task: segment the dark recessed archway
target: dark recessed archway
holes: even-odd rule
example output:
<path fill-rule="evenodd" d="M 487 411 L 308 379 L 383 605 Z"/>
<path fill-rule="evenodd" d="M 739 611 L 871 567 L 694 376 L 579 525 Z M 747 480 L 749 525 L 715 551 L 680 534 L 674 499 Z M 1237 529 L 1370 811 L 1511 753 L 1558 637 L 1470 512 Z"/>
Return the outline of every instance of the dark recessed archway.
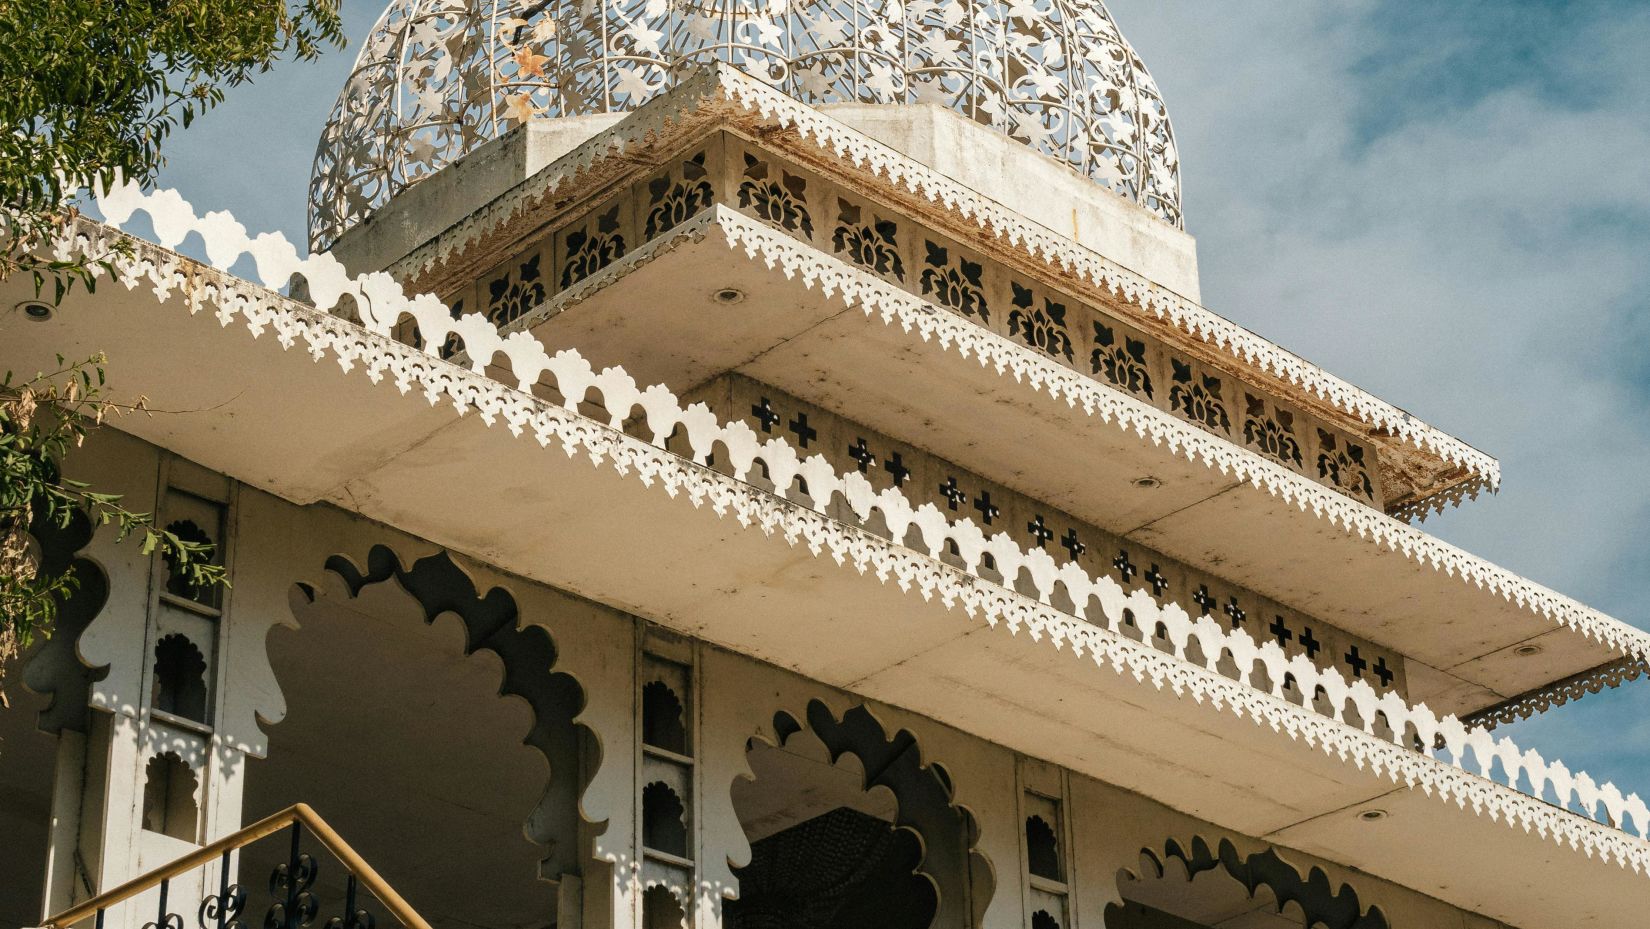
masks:
<path fill-rule="evenodd" d="M 564 875 L 581 876 L 593 828 L 579 816 L 579 799 L 599 759 L 594 737 L 573 721 L 584 706 L 584 692 L 573 678 L 556 670 L 557 650 L 545 628 L 522 624 L 515 598 L 501 588 L 481 590 L 445 552 L 404 565 L 392 551 L 379 545 L 370 552 L 364 569 L 338 555 L 326 567 L 344 583 L 342 596 L 299 584 L 292 597 L 300 629 L 271 634 L 269 657 L 288 701 L 288 714 L 270 729 L 269 757 L 249 767 L 245 811 L 252 819 L 299 800 L 313 805 L 437 929 L 540 929 L 555 922 Z M 243 861 L 242 882 L 261 880 L 268 872 L 250 851 Z M 324 865 L 317 891 L 331 894 L 342 873 Z"/>
<path fill-rule="evenodd" d="M 971 814 L 953 804 L 950 780 L 941 767 L 923 762 L 914 735 L 904 730 L 890 736 L 870 711 L 861 705 L 836 718 L 822 702 L 813 701 L 801 720 L 782 712 L 775 717 L 776 745 L 753 739 L 747 756 L 755 778 L 736 783 L 733 801 L 752 848 L 750 864 L 734 870 L 739 880 L 739 897 L 725 905 L 724 916 L 729 929 L 858 929 L 869 926 L 903 929 L 974 925 L 990 892 L 989 869 L 972 847 L 976 833 Z"/>
<path fill-rule="evenodd" d="M 1257 926 L 1270 915 L 1280 926 L 1304 924 L 1319 929 L 1390 929 L 1380 908 L 1363 906 L 1355 889 L 1345 884 L 1335 888 L 1325 871 L 1314 866 L 1304 874 L 1272 848 L 1245 856 L 1226 838 L 1213 848 L 1199 836 L 1187 846 L 1171 839 L 1162 850 L 1142 849 L 1138 868 L 1121 872 L 1117 883 L 1123 903 L 1106 906 L 1105 929 L 1205 929 L 1245 918 Z"/>

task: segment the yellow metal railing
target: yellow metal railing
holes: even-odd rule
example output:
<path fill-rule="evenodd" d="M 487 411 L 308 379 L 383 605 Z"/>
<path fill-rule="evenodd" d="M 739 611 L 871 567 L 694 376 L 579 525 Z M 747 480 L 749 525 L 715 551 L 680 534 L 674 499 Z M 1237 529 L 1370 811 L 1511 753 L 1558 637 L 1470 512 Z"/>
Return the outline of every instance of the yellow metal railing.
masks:
<path fill-rule="evenodd" d="M 349 910 L 355 910 L 354 892 L 358 882 L 406 929 L 432 929 L 392 887 L 307 804 L 299 803 L 239 830 L 174 861 L 91 898 L 47 919 L 42 929 L 66 929 L 91 917 L 101 929 L 105 912 L 113 906 L 157 887 L 160 892 L 160 925 L 169 925 L 167 910 L 168 885 L 175 878 L 204 867 L 216 860 L 221 861 L 220 888 L 213 911 L 203 901 L 202 916 L 212 913 L 217 922 L 228 926 L 245 901 L 230 907 L 229 898 L 235 890 L 229 879 L 230 854 L 285 829 L 293 829 L 290 871 L 285 877 L 292 888 L 292 900 L 275 906 L 292 906 L 308 884 L 298 873 L 300 829 L 309 831 L 344 867 L 349 877 Z"/>

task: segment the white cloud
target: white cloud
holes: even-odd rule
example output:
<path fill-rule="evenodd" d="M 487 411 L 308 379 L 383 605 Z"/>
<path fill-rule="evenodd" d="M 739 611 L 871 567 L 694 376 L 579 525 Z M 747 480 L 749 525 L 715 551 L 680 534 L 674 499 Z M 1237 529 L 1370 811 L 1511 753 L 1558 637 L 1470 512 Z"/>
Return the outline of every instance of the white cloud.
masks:
<path fill-rule="evenodd" d="M 1650 458 L 1650 366 L 1645 359 L 1650 283 L 1650 75 L 1650 14 L 1640 11 L 1576 21 L 1573 31 L 1543 34 L 1545 58 L 1526 72 L 1512 59 L 1520 37 L 1468 46 L 1447 30 L 1406 33 L 1391 7 L 1358 0 L 1329 4 L 1212 4 L 1198 0 L 1116 0 L 1110 6 L 1163 88 L 1183 154 L 1188 228 L 1199 237 L 1205 301 L 1215 308 L 1503 459 L 1504 492 L 1429 523 L 1429 530 L 1635 623 L 1646 625 L 1645 569 L 1650 567 L 1650 505 L 1645 464 Z M 1650 714 L 1650 683 L 1607 698 L 1594 698 L 1513 733 L 1606 777 L 1650 791 L 1650 746 L 1618 738 L 1589 740 L 1577 734 L 1624 731 Z M 1481 68 L 1480 86 L 1445 68 Z"/>

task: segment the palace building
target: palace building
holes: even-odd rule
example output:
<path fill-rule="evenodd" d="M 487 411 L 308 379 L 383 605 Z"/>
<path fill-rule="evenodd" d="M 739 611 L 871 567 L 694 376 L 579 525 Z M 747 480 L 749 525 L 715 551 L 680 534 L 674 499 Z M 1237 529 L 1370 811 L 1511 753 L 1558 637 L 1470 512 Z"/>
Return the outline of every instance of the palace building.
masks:
<path fill-rule="evenodd" d="M 1178 154 L 1164 99 L 1100 0 L 394 0 L 367 41 L 320 140 L 311 187 L 309 252 L 168 192 L 113 184 L 44 251 L 93 261 L 102 281 L 50 307 L 20 277 L 0 285 L 0 371 L 33 372 L 104 350 L 111 395 L 152 409 L 107 424 L 65 462 L 69 473 L 210 548 L 229 584 L 197 589 L 172 565 L 82 520 L 36 532 L 40 559 L 81 578 L 52 635 L 23 656 L 0 727 L 0 924 L 111 929 L 1131 929 L 1637 929 L 1650 911 L 1650 810 L 1641 798 L 1507 740 L 1496 727 L 1641 676 L 1650 635 L 1428 535 L 1419 520 L 1496 488 L 1498 461 L 1203 307 L 1194 239 L 1184 231 Z"/>

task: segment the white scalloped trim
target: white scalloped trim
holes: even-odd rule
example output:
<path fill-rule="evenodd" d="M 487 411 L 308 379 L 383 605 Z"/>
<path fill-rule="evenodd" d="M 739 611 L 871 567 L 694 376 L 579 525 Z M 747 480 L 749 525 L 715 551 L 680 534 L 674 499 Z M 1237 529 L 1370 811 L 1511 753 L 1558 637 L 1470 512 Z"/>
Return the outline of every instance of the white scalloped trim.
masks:
<path fill-rule="evenodd" d="M 445 332 L 470 333 L 513 358 L 536 353 L 566 399 L 562 408 L 323 312 L 319 312 L 225 274 L 203 273 L 182 257 L 147 247 L 126 258 L 108 248 L 109 232 L 83 220 L 55 242 L 59 257 L 108 258 L 129 290 L 147 278 L 158 300 L 187 287 L 191 314 L 210 304 L 223 327 L 240 318 L 254 337 L 271 328 L 284 348 L 302 342 L 317 362 L 331 354 L 346 373 L 360 366 L 375 383 L 388 373 L 404 394 L 417 386 L 432 405 L 447 397 L 461 415 L 473 408 L 490 424 L 501 417 L 516 435 L 529 430 L 543 446 L 557 440 L 570 457 L 583 450 L 597 467 L 609 459 L 617 472 L 637 477 L 739 520 L 844 562 L 951 606 L 1074 652 L 1201 702 L 1206 699 L 1380 774 L 1520 825 L 1572 847 L 1650 874 L 1650 844 L 1625 832 L 1629 820 L 1641 836 L 1650 831 L 1650 811 L 1637 795 L 1629 796 L 1482 730 L 1469 730 L 1451 715 L 1440 720 L 1423 705 L 1408 707 L 1393 691 L 1379 697 L 1361 680 L 1348 685 L 1335 669 L 1319 669 L 1301 655 L 1288 660 L 1274 643 L 1261 644 L 1204 616 L 1194 621 L 1176 604 L 1160 607 L 1140 589 L 1126 595 L 1111 578 L 1092 579 L 1071 563 L 1058 567 L 1042 549 L 1023 549 L 1003 532 L 988 539 L 969 519 L 951 523 L 931 503 L 915 508 L 895 488 L 876 493 L 856 470 L 839 475 L 819 454 L 804 460 L 780 437 L 761 442 L 744 422 L 721 425 L 702 403 L 685 408 L 659 384 L 641 390 L 621 368 L 596 372 L 571 349 L 550 357 L 524 332 L 502 337 L 480 316 L 431 318 L 430 344 L 441 344 Z M 819 509 L 838 495 L 864 520 L 877 510 L 897 538 L 914 525 L 930 552 L 921 554 L 663 450 L 663 441 L 680 425 L 696 457 L 720 444 L 737 475 L 748 475 L 760 458 L 777 487 L 789 487 L 796 476 L 806 479 Z M 1038 589 L 1041 602 L 936 560 L 948 540 L 975 573 L 988 551 L 1006 576 L 1027 575 Z M 1319 715 L 1282 698 L 1285 675 L 1292 675 L 1305 693 L 1324 688 L 1330 715 Z M 1162 624 L 1172 655 L 1123 636 L 1126 610 L 1146 629 Z M 606 427 L 576 412 L 594 386 L 611 418 Z M 619 431 L 638 405 L 645 414 L 653 445 Z M 1427 746 L 1441 739 L 1451 763 L 1399 747 L 1412 734 Z M 1548 789 L 1566 806 L 1574 804 L 1621 827 L 1611 828 L 1538 799 Z M 1538 796 L 1526 795 L 1488 780 L 1498 758 L 1510 785 L 1526 779 Z M 1047 604 L 1058 583 L 1076 606 L 1076 618 Z M 1240 679 L 1231 680 L 1213 670 L 1223 658 L 1232 660 Z M 1259 663 L 1271 685 L 1271 693 L 1249 686 Z M 1390 740 L 1374 735 L 1377 713 L 1389 721 Z M 1356 711 L 1362 730 L 1343 723 L 1347 710 Z M 1483 777 L 1466 772 L 1468 748 Z M 1186 660 L 1195 640 L 1203 664 Z M 1101 613 L 1092 623 L 1080 619 L 1095 605 Z M 407 312 L 424 308 L 402 297 Z"/>
<path fill-rule="evenodd" d="M 1246 363 L 1317 395 L 1337 408 L 1472 473 L 1476 479 L 1451 490 L 1439 500 L 1430 497 L 1406 508 L 1405 513 L 1421 516 L 1501 483 L 1499 461 L 1200 305 L 1088 249 L 1033 222 L 829 116 L 731 68 L 717 64 L 682 82 L 534 176 L 413 252 L 398 265 L 427 271 L 457 248 L 468 245 L 535 202 L 573 182 L 600 161 L 628 151 L 660 135 L 666 125 L 685 122 L 709 100 L 721 100 L 789 129 L 854 165 L 975 222 L 983 230 L 1065 272 L 1111 292 Z"/>
<path fill-rule="evenodd" d="M 729 245 L 765 265 L 883 321 L 1013 378 L 1170 452 L 1245 481 L 1352 534 L 1508 600 L 1626 655 L 1650 656 L 1650 635 L 1347 497 L 1263 457 L 966 320 L 862 270 L 732 210 L 717 206 L 640 248 L 558 296 L 547 306 L 564 307 L 588 298 L 640 264 L 691 239 L 702 239 L 712 226 L 721 228 Z M 525 336 L 524 325 L 539 314 L 531 311 L 511 329 Z"/>
<path fill-rule="evenodd" d="M 1470 726 L 1493 730 L 1499 725 L 1517 722 L 1580 699 L 1586 695 L 1599 693 L 1608 688 L 1613 689 L 1650 673 L 1650 664 L 1643 659 L 1622 658 L 1576 674 L 1470 714 L 1462 720 Z"/>

